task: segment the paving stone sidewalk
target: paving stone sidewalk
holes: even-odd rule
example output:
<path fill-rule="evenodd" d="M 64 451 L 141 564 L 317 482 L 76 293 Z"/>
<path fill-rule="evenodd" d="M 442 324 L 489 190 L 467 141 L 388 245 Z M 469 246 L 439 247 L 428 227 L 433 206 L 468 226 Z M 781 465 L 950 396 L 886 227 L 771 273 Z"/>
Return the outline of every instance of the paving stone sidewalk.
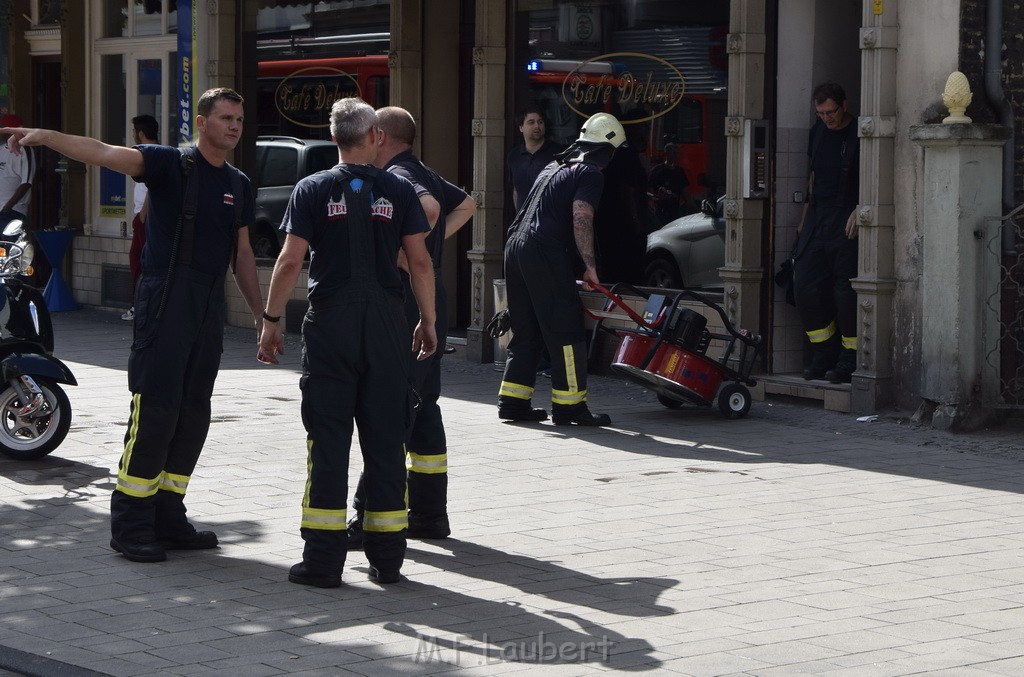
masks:
<path fill-rule="evenodd" d="M 57 350 L 81 382 L 67 391 L 76 414 L 68 440 L 45 461 L 27 463 L 0 458 L 0 667 L 16 675 L 467 675 L 524 674 L 585 675 L 615 672 L 692 675 L 1024 675 L 1024 443 L 1019 424 L 962 436 L 912 427 L 904 413 L 892 412 L 871 423 L 786 401 L 755 402 L 748 418 L 729 422 L 709 408 L 664 409 L 649 391 L 613 378 L 593 378 L 591 408 L 613 416 L 611 429 L 583 429 L 499 423 L 494 404 L 500 373 L 456 355 L 446 358 L 443 406 L 449 439 L 451 540 L 411 543 L 401 583 L 385 587 L 369 581 L 363 553 L 350 553 L 341 589 L 319 590 L 287 583 L 287 569 L 302 553 L 298 525 L 306 462 L 297 383 L 298 341 L 292 336 L 281 367 L 257 364 L 254 333 L 230 328 L 214 400 L 214 423 L 188 495 L 191 519 L 218 532 L 223 546 L 214 552 L 173 552 L 164 564 L 132 564 L 109 550 L 108 503 L 128 411 L 125 369 L 131 330 L 114 312 L 85 310 L 56 314 Z M 548 383 L 539 382 L 537 404 L 546 398 Z"/>

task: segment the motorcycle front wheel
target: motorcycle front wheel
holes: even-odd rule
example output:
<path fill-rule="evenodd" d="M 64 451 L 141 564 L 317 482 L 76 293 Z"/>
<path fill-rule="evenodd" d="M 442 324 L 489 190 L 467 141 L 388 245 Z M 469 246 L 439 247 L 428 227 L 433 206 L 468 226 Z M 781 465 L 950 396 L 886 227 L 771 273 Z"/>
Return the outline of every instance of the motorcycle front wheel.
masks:
<path fill-rule="evenodd" d="M 55 450 L 63 441 L 69 431 L 72 415 L 69 399 L 58 384 L 48 379 L 36 378 L 36 382 L 45 396 L 45 401 L 38 410 L 27 416 L 18 416 L 17 413 L 24 405 L 17 391 L 8 384 L 0 393 L 0 452 L 11 458 L 24 461 L 40 459 Z"/>

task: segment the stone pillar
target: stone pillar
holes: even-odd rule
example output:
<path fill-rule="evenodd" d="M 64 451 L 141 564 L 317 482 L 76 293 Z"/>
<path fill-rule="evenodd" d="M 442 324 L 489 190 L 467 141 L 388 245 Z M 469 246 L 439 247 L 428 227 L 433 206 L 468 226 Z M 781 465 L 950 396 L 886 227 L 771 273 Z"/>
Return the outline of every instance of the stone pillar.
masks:
<path fill-rule="evenodd" d="M 61 92 L 63 131 L 71 134 L 86 135 L 86 106 L 81 104 L 88 99 L 86 72 L 89 62 L 86 37 L 88 31 L 81 28 L 89 26 L 84 3 L 64 2 L 61 6 L 59 17 L 61 29 Z M 86 169 L 84 164 L 61 155 L 56 171 L 61 175 L 61 202 L 58 225 L 63 228 L 72 227 L 80 228 L 87 218 L 86 187 Z"/>
<path fill-rule="evenodd" d="M 851 412 L 869 414 L 890 403 L 893 397 L 892 359 L 893 297 L 895 290 L 894 234 L 895 220 L 893 181 L 896 116 L 895 72 L 897 55 L 899 0 L 890 0 L 883 4 L 864 0 L 860 36 L 862 80 L 860 117 L 857 121 L 861 156 L 859 174 L 860 192 L 857 216 L 859 249 L 859 270 L 851 285 L 857 293 L 858 342 L 857 365 L 851 384 Z"/>
<path fill-rule="evenodd" d="M 726 219 L 725 264 L 720 272 L 724 288 L 723 308 L 733 325 L 759 333 L 766 331 L 761 326 L 761 287 L 764 277 L 761 259 L 763 234 L 764 199 L 743 199 L 744 157 L 744 122 L 748 119 L 762 119 L 765 115 L 764 105 L 765 75 L 765 0 L 732 0 L 727 48 L 729 63 L 728 115 L 726 120 L 727 152 L 726 197 L 724 212 Z"/>
<path fill-rule="evenodd" d="M 472 134 L 474 141 L 473 197 L 478 207 L 473 220 L 473 247 L 467 254 L 471 264 L 471 318 L 467 333 L 467 359 L 479 363 L 493 361 L 493 339 L 485 332 L 485 325 L 494 313 L 493 280 L 503 278 L 504 188 L 504 166 L 506 118 L 506 0 L 495 0 L 476 4 L 476 44 L 473 50 L 474 80 L 474 118 L 472 122 Z"/>
<path fill-rule="evenodd" d="M 423 34 L 423 13 L 422 0 L 395 0 L 391 5 L 390 25 L 391 29 L 391 50 L 388 55 L 388 62 L 390 74 L 390 103 L 406 108 L 416 121 L 422 121 L 422 83 L 423 79 L 422 62 L 424 45 Z M 423 135 L 421 131 L 416 140 L 414 150 L 419 151 Z"/>
<path fill-rule="evenodd" d="M 986 220 L 1000 218 L 1002 203 L 1002 148 L 1009 137 L 1009 130 L 999 125 L 975 124 L 932 124 L 911 126 L 910 138 L 924 148 L 924 170 L 922 203 L 922 258 L 921 397 L 937 406 L 932 422 L 936 427 L 967 428 L 988 416 L 981 407 L 983 393 L 997 391 L 999 374 L 997 364 L 989 364 L 985 358 L 984 330 L 986 301 L 992 290 L 998 289 L 998 266 L 985 266 Z"/>

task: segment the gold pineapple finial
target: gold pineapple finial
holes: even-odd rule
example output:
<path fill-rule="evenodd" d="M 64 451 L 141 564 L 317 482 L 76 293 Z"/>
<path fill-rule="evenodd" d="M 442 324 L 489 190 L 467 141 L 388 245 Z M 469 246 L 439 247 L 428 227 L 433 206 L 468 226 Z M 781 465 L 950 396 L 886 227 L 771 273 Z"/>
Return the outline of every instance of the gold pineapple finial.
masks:
<path fill-rule="evenodd" d="M 946 124 L 965 123 L 971 123 L 972 119 L 964 114 L 973 97 L 966 75 L 959 71 L 955 71 L 948 76 L 942 96 L 943 103 L 949 108 L 950 115 L 941 121 Z"/>

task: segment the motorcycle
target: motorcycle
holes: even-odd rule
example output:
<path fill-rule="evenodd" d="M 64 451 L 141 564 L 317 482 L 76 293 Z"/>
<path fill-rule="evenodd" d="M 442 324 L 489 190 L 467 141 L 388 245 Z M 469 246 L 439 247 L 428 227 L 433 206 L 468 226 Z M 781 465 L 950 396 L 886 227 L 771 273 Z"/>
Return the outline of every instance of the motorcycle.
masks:
<path fill-rule="evenodd" d="M 35 249 L 20 220 L 12 220 L 3 229 L 0 239 L 0 453 L 17 460 L 37 460 L 52 452 L 63 442 L 70 428 L 72 413 L 69 399 L 59 384 L 77 385 L 77 381 L 68 367 L 52 355 L 54 341 L 51 319 L 42 293 L 22 278 L 33 273 L 32 263 Z"/>

